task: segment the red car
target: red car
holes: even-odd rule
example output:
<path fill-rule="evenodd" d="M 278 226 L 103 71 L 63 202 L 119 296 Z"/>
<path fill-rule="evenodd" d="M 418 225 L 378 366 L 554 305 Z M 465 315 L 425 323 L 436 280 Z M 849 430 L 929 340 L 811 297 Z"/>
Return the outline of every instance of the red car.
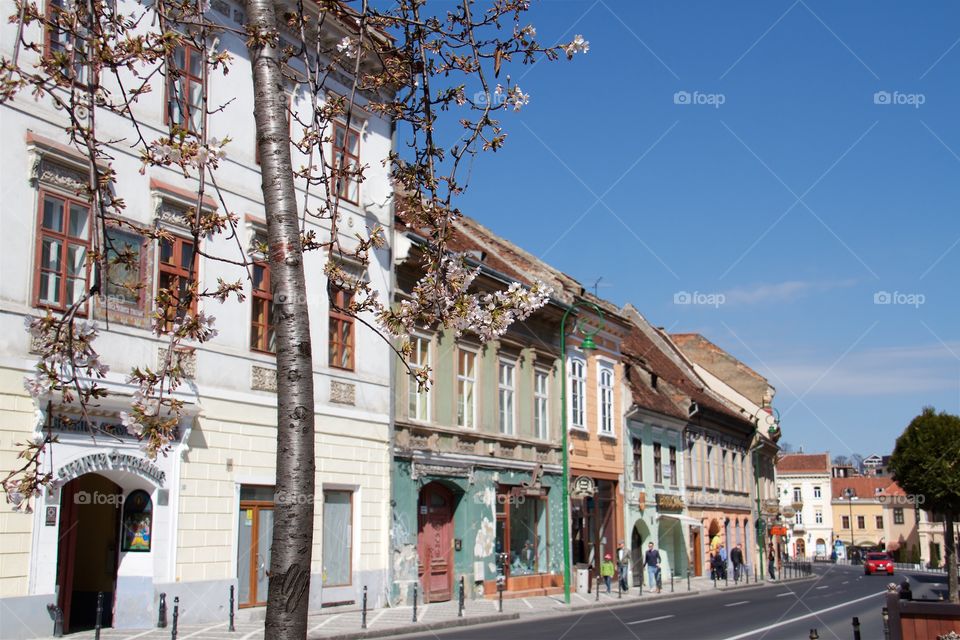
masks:
<path fill-rule="evenodd" d="M 894 562 L 891 556 L 886 553 L 867 553 L 864 565 L 865 575 L 870 575 L 878 573 L 885 573 L 888 575 L 894 575 Z"/>

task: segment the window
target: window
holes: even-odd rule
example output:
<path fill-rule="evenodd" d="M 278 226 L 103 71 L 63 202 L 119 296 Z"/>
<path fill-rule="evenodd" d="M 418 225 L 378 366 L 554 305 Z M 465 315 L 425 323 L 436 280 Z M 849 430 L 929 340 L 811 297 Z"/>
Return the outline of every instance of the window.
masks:
<path fill-rule="evenodd" d="M 842 528 L 845 529 L 850 529 L 850 520 L 849 516 L 844 515 L 843 517 L 842 515 Z"/>
<path fill-rule="evenodd" d="M 632 438 L 633 481 L 638 482 L 643 482 L 642 446 L 642 441 L 638 438 Z"/>
<path fill-rule="evenodd" d="M 143 239 L 138 235 L 109 226 L 106 230 L 106 241 L 105 254 L 109 271 L 106 286 L 106 293 L 109 304 L 119 304 L 136 307 L 140 305 L 141 296 L 139 291 L 143 281 L 141 265 Z"/>
<path fill-rule="evenodd" d="M 883 517 L 881 516 L 875 516 L 875 520 L 876 528 L 879 529 L 883 529 Z"/>
<path fill-rule="evenodd" d="M 608 366 L 601 366 L 599 376 L 600 421 L 599 428 L 599 434 L 613 435 L 613 370 Z"/>
<path fill-rule="evenodd" d="M 199 131 L 203 121 L 203 61 L 200 51 L 189 45 L 182 45 L 175 48 L 171 61 L 173 66 L 168 66 L 167 91 L 167 123 L 184 129 L 195 134 Z"/>
<path fill-rule="evenodd" d="M 548 573 L 550 569 L 548 558 L 550 546 L 549 536 L 548 495 L 524 495 L 522 487 L 499 484 L 497 488 L 496 505 L 496 523 L 495 544 L 497 549 L 506 555 L 509 561 L 503 569 L 508 577 Z"/>
<path fill-rule="evenodd" d="M 349 314 L 349 308 L 352 301 L 353 293 L 336 286 L 330 285 L 328 294 L 330 301 L 329 330 L 329 365 L 337 369 L 354 370 L 354 319 Z"/>
<path fill-rule="evenodd" d="M 187 312 L 196 313 L 197 300 L 192 289 L 196 279 L 197 258 L 192 240 L 173 236 L 160 239 L 159 278 L 159 289 L 165 291 L 170 297 L 169 303 L 164 310 L 166 321 L 167 331 L 175 321 L 182 318 Z"/>
<path fill-rule="evenodd" d="M 820 510 L 816 510 L 815 513 L 815 523 L 818 524 L 823 524 L 823 512 Z"/>
<path fill-rule="evenodd" d="M 545 440 L 549 439 L 549 417 L 548 406 L 549 398 L 548 391 L 549 377 L 547 372 L 540 371 L 536 371 L 534 375 L 534 417 L 535 435 L 538 439 Z"/>
<path fill-rule="evenodd" d="M 414 420 L 425 421 L 430 421 L 429 402 L 429 391 L 425 389 L 421 390 L 415 378 L 409 376 L 409 417 Z M 414 336 L 411 341 L 411 366 L 418 368 L 429 367 L 431 362 L 430 353 L 430 339 L 420 336 Z"/>
<path fill-rule="evenodd" d="M 574 428 L 586 429 L 584 408 L 585 398 L 585 361 L 573 358 L 570 362 L 571 409 L 571 417 L 570 424 Z"/>
<path fill-rule="evenodd" d="M 352 537 L 353 533 L 352 522 L 352 492 L 344 490 L 323 490 L 322 577 L 323 587 L 346 586 L 352 584 Z"/>
<path fill-rule="evenodd" d="M 713 451 L 714 449 L 712 445 L 707 445 L 706 452 L 707 483 L 709 487 L 716 487 L 715 468 Z"/>
<path fill-rule="evenodd" d="M 458 356 L 458 373 L 457 377 L 458 393 L 457 418 L 459 427 L 476 428 L 476 407 L 475 398 L 476 376 L 476 353 L 461 349 Z"/>
<path fill-rule="evenodd" d="M 857 516 L 857 525 L 858 529 L 865 529 L 865 516 L 859 515 L 861 516 Z"/>
<path fill-rule="evenodd" d="M 793 502 L 802 502 L 802 492 L 800 487 L 793 487 Z"/>
<path fill-rule="evenodd" d="M 515 430 L 514 425 L 515 420 L 514 413 L 514 399 L 515 387 L 514 383 L 515 375 L 515 365 L 507 362 L 499 362 L 499 369 L 498 397 L 499 407 L 499 424 L 501 433 L 507 435 L 513 435 Z"/>
<path fill-rule="evenodd" d="M 134 490 L 125 498 L 123 505 L 123 518 L 121 552 L 149 552 L 151 548 L 152 510 L 152 502 L 148 492 L 141 490 Z"/>
<path fill-rule="evenodd" d="M 86 292 L 88 271 L 86 260 L 88 250 L 91 223 L 89 205 L 76 200 L 47 193 L 41 191 L 40 200 L 36 297 L 38 306 L 64 310 L 82 298 Z"/>
<path fill-rule="evenodd" d="M 45 36 L 45 58 L 50 59 L 58 59 L 61 73 L 67 78 L 79 82 L 86 82 L 86 40 L 70 32 L 70 22 L 75 14 L 73 3 L 66 0 L 47 0 L 46 9 L 46 16 L 51 25 L 55 23 L 63 23 L 68 29 L 62 29 L 57 26 L 48 26 Z M 82 24 L 77 28 L 81 31 L 86 31 L 86 27 Z"/>
<path fill-rule="evenodd" d="M 654 459 L 654 482 L 657 484 L 661 484 L 663 480 L 662 463 L 662 445 L 659 443 L 653 443 Z"/>
<path fill-rule="evenodd" d="M 902 525 L 905 521 L 904 516 L 904 512 L 903 508 L 893 508 L 893 514 L 894 524 Z"/>
<path fill-rule="evenodd" d="M 689 441 L 687 448 L 687 466 L 691 485 L 699 486 L 701 482 L 700 477 L 700 461 L 699 448 L 696 441 Z"/>
<path fill-rule="evenodd" d="M 276 339 L 273 312 L 273 305 L 269 264 L 265 262 L 256 262 L 253 266 L 251 329 L 250 349 L 271 354 L 276 352 Z"/>
<path fill-rule="evenodd" d="M 677 486 L 678 482 L 677 463 L 677 452 L 676 447 L 672 446 L 669 449 L 669 466 L 668 468 L 670 484 L 673 486 Z"/>
<path fill-rule="evenodd" d="M 795 515 L 795 523 L 799 525 L 803 525 L 803 521 L 802 512 L 798 511 L 797 511 Z"/>
<path fill-rule="evenodd" d="M 821 498 L 821 486 L 817 485 L 813 487 L 813 492 L 814 498 Z"/>
<path fill-rule="evenodd" d="M 339 197 L 355 204 L 359 203 L 359 180 L 356 174 L 359 168 L 359 132 L 353 129 L 347 129 L 345 125 L 334 121 L 334 135 L 332 155 L 334 163 L 333 172 L 336 182 L 336 192 Z"/>
<path fill-rule="evenodd" d="M 729 481 L 728 452 L 724 449 L 721 449 L 720 481 L 720 489 L 727 489 Z"/>

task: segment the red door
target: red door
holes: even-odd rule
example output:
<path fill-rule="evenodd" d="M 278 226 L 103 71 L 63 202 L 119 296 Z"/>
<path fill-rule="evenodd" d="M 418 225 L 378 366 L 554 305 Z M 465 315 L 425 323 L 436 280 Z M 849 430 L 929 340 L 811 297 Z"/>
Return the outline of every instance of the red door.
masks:
<path fill-rule="evenodd" d="M 424 602 L 446 601 L 452 599 L 453 572 L 453 495 L 450 490 L 437 483 L 431 483 L 421 490 L 418 507 L 418 537 L 419 577 L 424 590 Z"/>

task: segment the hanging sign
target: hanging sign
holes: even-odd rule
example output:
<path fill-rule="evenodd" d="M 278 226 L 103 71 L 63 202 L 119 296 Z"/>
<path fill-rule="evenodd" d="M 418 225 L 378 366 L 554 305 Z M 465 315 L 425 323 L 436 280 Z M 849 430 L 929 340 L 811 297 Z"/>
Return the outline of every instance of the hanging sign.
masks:
<path fill-rule="evenodd" d="M 571 494 L 574 498 L 593 497 L 596 492 L 596 486 L 593 478 L 586 476 L 579 476 L 574 479 L 571 490 Z"/>

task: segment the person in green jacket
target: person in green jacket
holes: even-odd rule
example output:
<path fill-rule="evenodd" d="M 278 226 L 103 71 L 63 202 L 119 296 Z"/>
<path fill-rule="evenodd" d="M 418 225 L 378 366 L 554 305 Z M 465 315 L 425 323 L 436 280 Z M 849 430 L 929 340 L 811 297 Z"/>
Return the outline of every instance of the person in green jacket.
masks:
<path fill-rule="evenodd" d="M 600 566 L 600 574 L 603 579 L 606 586 L 606 591 L 609 595 L 611 591 L 612 578 L 615 574 L 615 566 L 612 561 L 612 557 L 610 554 L 606 554 L 603 561 Z"/>

